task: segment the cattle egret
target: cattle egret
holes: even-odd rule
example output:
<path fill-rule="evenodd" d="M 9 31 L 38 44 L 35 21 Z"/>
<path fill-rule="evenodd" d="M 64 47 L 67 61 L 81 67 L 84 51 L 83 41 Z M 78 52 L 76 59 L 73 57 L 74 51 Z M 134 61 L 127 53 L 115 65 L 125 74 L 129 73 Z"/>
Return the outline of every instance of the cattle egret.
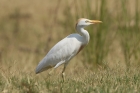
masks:
<path fill-rule="evenodd" d="M 62 71 L 62 77 L 64 81 L 64 72 L 67 65 L 69 61 L 83 49 L 88 43 L 90 38 L 89 33 L 83 28 L 89 25 L 98 23 L 102 23 L 102 21 L 95 20 L 91 20 L 84 18 L 80 18 L 77 23 L 76 25 L 76 29 L 78 33 L 71 34 L 66 37 L 57 43 L 47 54 L 39 63 L 37 67 L 35 73 L 36 71 L 36 74 L 53 67 L 56 68 L 61 65 L 64 64 L 64 67 Z"/>

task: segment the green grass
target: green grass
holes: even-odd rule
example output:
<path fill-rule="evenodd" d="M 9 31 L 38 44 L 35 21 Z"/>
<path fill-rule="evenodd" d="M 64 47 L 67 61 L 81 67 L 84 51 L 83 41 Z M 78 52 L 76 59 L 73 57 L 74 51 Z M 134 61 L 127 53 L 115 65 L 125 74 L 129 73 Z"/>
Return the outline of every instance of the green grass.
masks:
<path fill-rule="evenodd" d="M 45 74 L 48 73 L 44 71 L 45 75 L 41 74 L 42 75 L 36 75 L 32 73 L 31 74 L 23 73 L 25 72 L 21 73 L 21 72 L 17 75 L 10 73 L 8 74 L 11 74 L 7 77 L 4 72 L 0 74 L 1 81 L 0 82 L 0 91 L 5 93 L 139 93 L 140 89 L 140 76 L 139 69 L 131 70 L 126 72 L 126 71 L 119 69 L 119 67 L 114 68 L 116 69 L 100 69 L 96 71 L 92 71 L 84 69 L 83 70 L 82 72 L 72 73 L 66 73 L 66 80 L 63 82 L 61 77 L 60 74 L 56 73 L 55 72 L 50 75 Z"/>

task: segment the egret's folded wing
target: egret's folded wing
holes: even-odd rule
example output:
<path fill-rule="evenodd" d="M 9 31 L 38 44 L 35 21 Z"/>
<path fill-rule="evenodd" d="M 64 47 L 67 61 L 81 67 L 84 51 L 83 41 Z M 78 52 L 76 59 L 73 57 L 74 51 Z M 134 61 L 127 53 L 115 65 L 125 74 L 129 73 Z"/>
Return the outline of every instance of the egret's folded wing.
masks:
<path fill-rule="evenodd" d="M 79 47 L 80 49 L 80 44 L 77 44 L 80 42 L 75 38 L 64 38 L 64 39 L 57 43 L 48 53 L 39 63 L 36 69 L 36 73 L 40 73 L 41 72 L 57 65 L 58 63 L 63 61 L 63 63 L 67 62 L 67 61 L 72 58 L 68 58 L 73 56 L 71 56 L 71 55 L 75 56 L 73 55 L 76 54 L 78 50 Z"/>

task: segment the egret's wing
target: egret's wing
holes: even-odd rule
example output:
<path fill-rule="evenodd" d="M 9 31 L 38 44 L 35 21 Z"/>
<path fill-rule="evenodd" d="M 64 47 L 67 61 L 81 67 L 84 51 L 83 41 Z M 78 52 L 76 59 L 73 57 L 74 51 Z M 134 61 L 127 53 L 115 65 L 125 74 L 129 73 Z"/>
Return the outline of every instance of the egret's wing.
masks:
<path fill-rule="evenodd" d="M 75 55 L 76 55 L 80 48 L 82 44 L 82 42 L 80 40 L 81 36 L 77 34 L 72 34 L 70 35 L 59 42 L 51 49 L 45 57 L 41 60 L 36 69 L 36 73 L 38 73 L 50 68 L 56 66 L 57 64 L 57 67 L 60 66 L 58 65 L 64 63 L 68 61 Z"/>

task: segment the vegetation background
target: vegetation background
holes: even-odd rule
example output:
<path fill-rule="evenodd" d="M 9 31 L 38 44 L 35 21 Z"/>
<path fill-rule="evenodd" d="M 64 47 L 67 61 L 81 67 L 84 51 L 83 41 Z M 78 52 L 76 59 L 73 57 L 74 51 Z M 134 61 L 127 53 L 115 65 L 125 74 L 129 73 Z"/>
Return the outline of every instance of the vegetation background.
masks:
<path fill-rule="evenodd" d="M 140 5 L 140 0 L 73 0 L 0 0 L 0 92 L 3 93 L 76 93 L 74 92 L 81 93 L 139 93 L 140 89 L 140 68 L 139 70 L 140 62 Z M 66 70 L 66 81 L 62 82 L 61 73 L 63 65 L 58 68 L 50 75 L 48 74 L 50 70 L 44 72 L 40 74 L 36 75 L 34 71 L 39 61 L 43 58 L 53 45 L 68 35 L 75 32 L 75 24 L 78 18 L 98 19 L 104 22 L 98 25 L 93 25 L 86 28 L 90 34 L 90 41 L 88 45 L 70 62 Z"/>

